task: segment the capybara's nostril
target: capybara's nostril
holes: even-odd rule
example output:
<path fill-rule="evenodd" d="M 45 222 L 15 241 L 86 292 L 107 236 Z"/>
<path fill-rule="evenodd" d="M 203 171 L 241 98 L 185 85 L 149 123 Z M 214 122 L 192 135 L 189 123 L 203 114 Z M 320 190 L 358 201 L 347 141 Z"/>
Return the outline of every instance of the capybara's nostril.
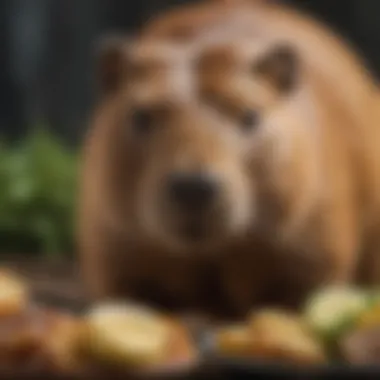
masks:
<path fill-rule="evenodd" d="M 181 172 L 170 175 L 168 183 L 169 187 L 169 195 L 172 202 L 176 203 L 177 206 L 187 212 L 198 212 L 208 208 L 213 202 L 218 190 L 218 184 L 213 177 L 203 173 L 184 173 Z"/>

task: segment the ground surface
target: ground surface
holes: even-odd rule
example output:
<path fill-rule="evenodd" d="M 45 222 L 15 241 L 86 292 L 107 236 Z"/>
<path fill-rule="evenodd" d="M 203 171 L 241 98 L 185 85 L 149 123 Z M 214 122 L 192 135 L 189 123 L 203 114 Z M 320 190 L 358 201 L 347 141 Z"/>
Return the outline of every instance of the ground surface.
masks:
<path fill-rule="evenodd" d="M 79 278 L 77 265 L 70 261 L 59 259 L 32 259 L 19 256 L 7 258 L 2 257 L 0 261 L 0 265 L 14 270 L 24 276 L 29 282 L 33 290 L 33 292 L 37 300 L 56 306 L 79 308 L 85 304 L 85 299 Z"/>

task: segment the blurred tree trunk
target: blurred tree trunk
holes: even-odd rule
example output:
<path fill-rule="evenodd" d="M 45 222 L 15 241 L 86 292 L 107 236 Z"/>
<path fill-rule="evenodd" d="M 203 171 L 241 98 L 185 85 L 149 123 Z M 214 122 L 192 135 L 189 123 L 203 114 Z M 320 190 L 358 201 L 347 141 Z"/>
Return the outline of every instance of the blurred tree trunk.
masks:
<path fill-rule="evenodd" d="M 42 75 L 41 68 L 44 58 L 47 46 L 47 33 L 49 4 L 51 0 L 12 0 L 10 4 L 11 15 L 9 31 L 10 47 L 10 66 L 12 73 L 12 78 L 15 78 L 17 86 L 21 89 L 22 93 L 19 101 L 25 103 L 25 110 L 28 122 L 31 127 L 43 120 L 42 95 L 40 85 Z"/>
<path fill-rule="evenodd" d="M 24 135 L 27 129 L 27 118 L 23 88 L 17 80 L 12 69 L 13 62 L 12 52 L 11 29 L 13 18 L 12 0 L 1 0 L 0 3 L 0 133 L 2 138 L 4 136 L 11 141 L 17 141 Z"/>
<path fill-rule="evenodd" d="M 148 21 L 150 17 L 180 4 L 200 2 L 205 0 L 59 0 L 0 0 L 0 131 L 15 139 L 24 134 L 29 123 L 45 118 L 53 130 L 70 143 L 79 142 L 86 127 L 88 114 L 94 100 L 94 48 L 101 35 L 106 32 L 118 31 L 132 33 L 144 22 Z M 355 47 L 364 54 L 374 71 L 380 74 L 380 26 L 378 19 L 380 8 L 380 0 L 276 0 L 287 2 L 307 10 L 320 18 L 353 42 Z"/>
<path fill-rule="evenodd" d="M 53 2 L 50 16 L 49 43 L 44 85 L 46 109 L 49 123 L 60 135 L 70 142 L 76 142 L 81 139 L 94 96 L 94 52 L 94 48 L 98 39 L 103 32 L 121 31 L 127 33 L 132 33 L 145 21 L 160 10 L 166 9 L 173 5 L 186 2 L 186 0 L 150 0 L 135 2 L 123 0 L 67 0 Z"/>
<path fill-rule="evenodd" d="M 44 89 L 47 119 L 49 123 L 61 137 L 70 142 L 76 142 L 80 137 L 87 119 L 87 112 L 92 101 L 93 89 L 93 82 L 92 78 L 94 61 L 93 56 L 93 45 L 102 30 L 102 13 L 106 2 L 102 0 L 67 0 L 51 2 L 49 34 L 49 41 L 45 67 L 45 80 L 43 84 Z"/>

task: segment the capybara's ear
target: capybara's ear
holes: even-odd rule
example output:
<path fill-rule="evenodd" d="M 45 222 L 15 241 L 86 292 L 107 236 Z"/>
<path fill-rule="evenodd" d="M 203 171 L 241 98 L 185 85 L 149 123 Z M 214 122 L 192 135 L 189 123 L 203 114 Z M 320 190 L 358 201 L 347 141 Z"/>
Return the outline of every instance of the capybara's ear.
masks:
<path fill-rule="evenodd" d="M 255 73 L 261 75 L 273 85 L 280 92 L 285 94 L 291 92 L 297 85 L 300 74 L 300 67 L 299 56 L 295 48 L 286 44 L 279 44 L 267 50 L 261 58 L 253 64 L 253 69 Z"/>
<path fill-rule="evenodd" d="M 114 34 L 104 37 L 98 42 L 97 49 L 97 77 L 100 88 L 100 92 L 103 94 L 108 94 L 117 91 L 124 80 L 127 69 L 127 52 L 130 41 L 126 36 Z"/>

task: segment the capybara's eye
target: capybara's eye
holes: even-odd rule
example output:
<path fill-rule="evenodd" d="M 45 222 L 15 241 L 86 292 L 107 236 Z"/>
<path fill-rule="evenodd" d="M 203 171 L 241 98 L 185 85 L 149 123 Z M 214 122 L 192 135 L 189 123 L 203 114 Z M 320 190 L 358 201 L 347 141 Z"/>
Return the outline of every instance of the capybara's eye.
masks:
<path fill-rule="evenodd" d="M 134 129 L 136 132 L 144 134 L 150 132 L 151 130 L 154 126 L 154 116 L 150 109 L 139 108 L 141 109 L 136 109 L 132 110 L 132 116 L 131 114 L 132 121 L 132 125 Z"/>
<path fill-rule="evenodd" d="M 242 129 L 246 131 L 249 131 L 257 127 L 259 123 L 259 113 L 253 110 L 245 110 L 241 116 L 240 122 L 241 124 Z"/>

